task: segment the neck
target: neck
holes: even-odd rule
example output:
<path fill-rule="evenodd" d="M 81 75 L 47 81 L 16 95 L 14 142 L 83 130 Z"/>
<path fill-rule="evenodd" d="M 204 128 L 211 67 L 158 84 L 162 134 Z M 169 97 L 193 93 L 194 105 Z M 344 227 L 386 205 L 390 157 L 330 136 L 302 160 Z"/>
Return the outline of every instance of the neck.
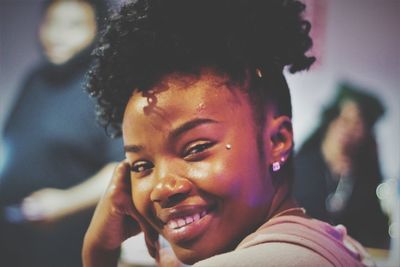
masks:
<path fill-rule="evenodd" d="M 273 197 L 269 211 L 267 217 L 268 220 L 278 214 L 284 211 L 289 209 L 298 207 L 297 203 L 296 202 L 291 195 L 289 188 L 289 187 L 285 182 L 284 184 L 278 187 L 276 192 L 274 196 Z"/>

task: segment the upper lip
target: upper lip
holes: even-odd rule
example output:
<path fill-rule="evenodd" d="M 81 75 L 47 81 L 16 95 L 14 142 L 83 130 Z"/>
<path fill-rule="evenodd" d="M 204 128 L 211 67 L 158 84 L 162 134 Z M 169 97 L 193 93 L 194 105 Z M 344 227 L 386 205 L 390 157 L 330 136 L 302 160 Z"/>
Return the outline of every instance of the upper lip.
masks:
<path fill-rule="evenodd" d="M 205 211 L 207 212 L 211 210 L 212 205 L 178 205 L 180 206 L 176 206 L 169 208 L 160 210 L 157 214 L 157 216 L 165 226 L 170 220 L 174 220 L 180 218 L 184 218 L 188 216 L 192 216 L 196 214 L 201 213 Z"/>

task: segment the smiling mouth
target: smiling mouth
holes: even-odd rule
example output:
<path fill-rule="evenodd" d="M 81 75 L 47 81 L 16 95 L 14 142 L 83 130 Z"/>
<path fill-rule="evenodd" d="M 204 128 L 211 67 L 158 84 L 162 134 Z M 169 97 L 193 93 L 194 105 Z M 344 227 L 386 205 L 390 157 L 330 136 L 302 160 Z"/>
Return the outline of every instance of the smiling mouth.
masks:
<path fill-rule="evenodd" d="M 163 230 L 162 231 L 165 238 L 171 243 L 179 244 L 187 246 L 190 242 L 194 242 L 203 235 L 204 235 L 215 218 L 214 213 L 216 206 L 214 205 L 179 205 L 175 207 L 164 209 L 159 212 L 158 217 L 162 223 Z"/>
<path fill-rule="evenodd" d="M 196 213 L 196 214 L 174 219 L 169 220 L 166 225 L 168 228 L 173 229 L 178 229 L 191 224 L 199 220 L 208 214 L 208 213 L 205 209 L 204 211 Z"/>

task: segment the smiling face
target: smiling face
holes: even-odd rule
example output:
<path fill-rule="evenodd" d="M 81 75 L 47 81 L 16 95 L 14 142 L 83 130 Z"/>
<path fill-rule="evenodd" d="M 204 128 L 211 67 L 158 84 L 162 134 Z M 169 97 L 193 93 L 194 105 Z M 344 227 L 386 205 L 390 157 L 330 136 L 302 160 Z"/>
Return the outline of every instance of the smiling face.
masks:
<path fill-rule="evenodd" d="M 246 93 L 237 86 L 228 88 L 228 79 L 215 74 L 211 71 L 204 71 L 198 78 L 185 75 L 171 75 L 164 77 L 160 83 L 152 89 L 153 94 L 146 97 L 140 91 L 133 94 L 126 108 L 122 125 L 126 156 L 131 166 L 131 181 L 133 202 L 138 210 L 171 244 L 178 258 L 185 263 L 192 263 L 219 253 L 231 250 L 246 236 L 266 221 L 274 190 L 268 170 L 269 154 L 261 161 L 257 147 L 256 132 L 251 106 Z M 269 147 L 268 141 L 264 149 Z"/>

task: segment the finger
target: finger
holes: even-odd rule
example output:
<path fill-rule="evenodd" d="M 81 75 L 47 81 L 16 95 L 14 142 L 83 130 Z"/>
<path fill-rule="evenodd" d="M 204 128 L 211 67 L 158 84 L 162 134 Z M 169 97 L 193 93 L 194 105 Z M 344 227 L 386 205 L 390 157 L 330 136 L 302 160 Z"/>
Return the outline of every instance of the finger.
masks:
<path fill-rule="evenodd" d="M 121 208 L 124 214 L 128 215 L 137 221 L 144 220 L 139 213 L 135 207 L 132 198 L 131 186 L 130 175 L 130 166 L 127 160 L 123 160 L 120 164 L 115 171 L 115 174 L 112 180 L 111 184 L 112 188 L 110 190 L 114 191 L 114 193 L 120 197 L 121 202 L 119 203 Z M 124 195 L 120 195 L 122 191 Z"/>
<path fill-rule="evenodd" d="M 111 199 L 111 203 L 113 203 L 114 211 L 121 214 L 126 215 L 133 215 L 134 210 L 131 198 L 130 190 L 129 173 L 129 166 L 126 162 L 122 162 L 117 165 L 112 178 L 108 187 L 105 194 Z"/>
<path fill-rule="evenodd" d="M 129 177 L 130 179 L 129 170 L 130 167 L 128 161 L 121 161 L 117 166 L 114 171 L 113 176 L 110 182 L 109 187 L 110 190 L 114 190 L 116 188 L 123 189 L 127 190 L 126 189 L 130 190 L 129 186 L 130 182 Z"/>
<path fill-rule="evenodd" d="M 159 247 L 158 238 L 158 234 L 156 230 L 142 217 L 135 207 L 131 197 L 130 172 L 130 167 L 128 162 L 124 159 L 117 167 L 114 175 L 111 182 L 112 189 L 114 193 L 118 193 L 121 201 L 124 200 L 120 204 L 120 208 L 122 208 L 124 213 L 128 215 L 135 221 L 136 225 L 139 224 L 141 229 L 145 234 L 145 239 L 148 250 L 151 256 L 158 259 L 158 251 Z M 124 197 L 121 196 L 120 191 L 125 192 Z M 130 234 L 138 234 L 132 226 L 133 231 L 134 232 Z"/>

